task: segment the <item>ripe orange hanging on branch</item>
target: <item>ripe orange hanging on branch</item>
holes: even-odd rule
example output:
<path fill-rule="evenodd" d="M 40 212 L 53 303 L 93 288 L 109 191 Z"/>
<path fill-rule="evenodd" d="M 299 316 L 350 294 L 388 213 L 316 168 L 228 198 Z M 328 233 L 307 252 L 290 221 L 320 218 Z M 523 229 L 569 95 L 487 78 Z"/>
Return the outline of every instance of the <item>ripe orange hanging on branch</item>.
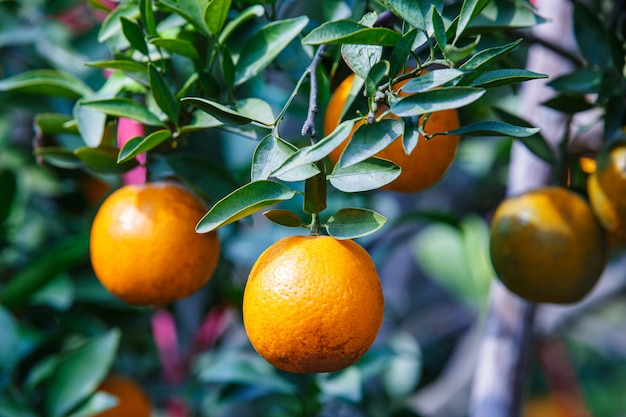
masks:
<path fill-rule="evenodd" d="M 433 185 L 443 177 L 452 163 L 459 143 L 459 136 L 453 135 L 446 135 L 436 136 L 427 140 L 420 134 L 417 145 L 408 156 L 402 142 L 402 138 L 397 139 L 375 156 L 392 161 L 402 169 L 400 176 L 382 188 L 388 190 L 409 193 L 421 191 Z M 343 109 L 347 101 L 356 75 L 350 74 L 334 91 L 328 104 L 324 119 L 324 134 L 328 135 L 339 125 Z M 460 127 L 458 112 L 454 109 L 432 112 L 427 120 L 424 129 L 427 134 L 431 134 L 450 131 Z M 352 135 L 351 134 L 344 143 L 330 154 L 330 159 L 336 164 Z M 394 89 L 400 89 L 408 80 L 394 84 Z M 386 108 L 382 103 L 376 115 L 380 116 Z M 401 119 L 395 115 L 390 113 L 385 118 Z M 359 127 L 362 123 L 357 123 L 352 133 Z M 422 123 L 424 116 L 418 121 Z"/>
<path fill-rule="evenodd" d="M 296 236 L 283 239 L 270 246 L 257 260 L 251 271 L 245 289 L 243 303 L 243 320 L 248 337 L 258 353 L 274 366 L 287 371 L 301 373 L 317 373 L 337 371 L 355 363 L 368 349 L 375 339 L 382 323 L 384 306 L 383 294 L 378 274 L 370 255 L 360 246 L 352 240 L 340 240 L 327 236 Z"/>
<path fill-rule="evenodd" d="M 544 187 L 507 199 L 498 206 L 490 224 L 490 254 L 495 271 L 503 283 L 514 293 L 533 302 L 570 303 L 579 301 L 589 293 L 600 277 L 606 261 L 606 241 L 604 233 L 586 201 L 574 192 L 560 187 Z"/>
<path fill-rule="evenodd" d="M 96 275 L 105 288 L 118 297 L 131 304 L 144 305 L 163 305 L 185 297 L 197 291 L 210 280 L 219 260 L 220 244 L 216 233 L 195 234 L 195 225 L 206 212 L 206 206 L 185 188 L 172 182 L 157 182 L 140 185 L 127 185 L 117 190 L 105 200 L 94 219 L 91 231 L 90 251 L 92 264 Z"/>

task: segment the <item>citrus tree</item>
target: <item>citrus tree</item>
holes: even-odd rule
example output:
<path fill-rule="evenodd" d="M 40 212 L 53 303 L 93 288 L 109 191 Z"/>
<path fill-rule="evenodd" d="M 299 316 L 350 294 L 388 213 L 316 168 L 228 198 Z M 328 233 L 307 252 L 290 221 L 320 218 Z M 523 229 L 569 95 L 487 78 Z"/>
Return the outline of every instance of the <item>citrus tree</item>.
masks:
<path fill-rule="evenodd" d="M 142 383 L 154 411 L 170 415 L 419 415 L 419 408 L 410 404 L 419 389 L 440 375 L 447 358 L 445 336 L 429 347 L 408 330 L 416 283 L 392 281 L 406 273 L 386 262 L 398 249 L 415 246 L 412 254 L 425 273 L 436 277 L 454 296 L 430 295 L 443 304 L 481 314 L 493 276 L 488 249 L 487 217 L 505 195 L 506 183 L 498 173 L 507 170 L 508 152 L 513 141 L 555 171 L 556 196 L 568 195 L 555 211 L 556 229 L 569 240 L 568 227 L 575 229 L 577 253 L 565 252 L 566 261 L 550 268 L 545 278 L 583 271 L 583 289 L 569 297 L 570 284 L 554 287 L 569 294 L 547 294 L 503 253 L 508 238 L 521 265 L 551 262 L 534 258 L 542 237 L 515 248 L 519 236 L 497 215 L 492 229 L 492 263 L 507 287 L 534 302 L 577 302 L 595 285 L 606 262 L 604 228 L 611 228 L 600 212 L 611 211 L 614 219 L 625 217 L 609 168 L 599 168 L 597 180 L 611 202 L 593 213 L 585 200 L 564 189 L 586 194 L 586 179 L 579 157 L 596 153 L 601 148 L 572 149 L 567 134 L 557 147 L 516 108 L 521 82 L 529 85 L 549 76 L 526 68 L 528 45 L 539 41 L 522 31 L 547 22 L 528 0 L 380 1 L 128 0 L 120 1 L 0 2 L 0 331 L 5 342 L 0 355 L 0 416 L 104 416 L 127 403 L 146 413 L 146 395 L 127 386 L 120 373 Z M 597 17 L 608 10 L 576 4 L 574 15 L 583 68 L 551 81 L 556 94 L 545 106 L 565 114 L 572 125 L 575 114 L 589 109 L 604 110 L 597 120 L 606 120 L 602 143 L 621 138 L 623 57 L 618 36 Z M 448 336 L 456 340 L 469 323 L 458 320 Z M 575 221 L 558 223 L 563 208 Z M 566 256 L 574 256 L 584 265 L 579 269 Z"/>

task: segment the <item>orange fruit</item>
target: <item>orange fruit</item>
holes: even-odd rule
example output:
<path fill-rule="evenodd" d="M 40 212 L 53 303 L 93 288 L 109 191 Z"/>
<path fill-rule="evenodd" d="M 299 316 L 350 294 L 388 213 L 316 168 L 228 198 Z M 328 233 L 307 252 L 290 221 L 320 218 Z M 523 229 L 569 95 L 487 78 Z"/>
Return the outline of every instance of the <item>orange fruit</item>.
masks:
<path fill-rule="evenodd" d="M 352 240 L 340 240 L 327 236 L 296 236 L 285 238 L 275 243 L 262 253 L 252 268 L 245 288 L 243 302 L 243 321 L 249 340 L 260 355 L 273 365 L 283 370 L 299 373 L 317 373 L 337 371 L 355 363 L 368 349 L 375 339 L 382 323 L 384 306 L 383 294 L 378 274 L 370 255 L 360 246 Z"/>
<path fill-rule="evenodd" d="M 537 397 L 528 399 L 524 404 L 522 417 L 565 417 L 566 415 L 561 409 L 553 398 L 549 397 Z"/>
<path fill-rule="evenodd" d="M 459 137 L 454 135 L 442 135 L 426 140 L 420 135 L 418 142 L 411 154 L 407 155 L 402 143 L 402 138 L 398 138 L 386 148 L 379 152 L 375 156 L 395 162 L 402 170 L 400 176 L 382 188 L 389 190 L 408 193 L 420 191 L 432 186 L 441 179 L 453 162 L 459 142 Z M 350 92 L 355 75 L 351 73 L 337 88 L 332 95 L 327 107 L 324 120 L 324 135 L 329 135 L 340 123 L 341 114 Z M 426 122 L 425 131 L 430 134 L 449 131 L 460 127 L 457 110 L 452 109 L 432 113 Z M 338 161 L 351 136 L 329 155 L 334 164 Z M 399 88 L 409 80 L 396 84 L 394 88 Z M 384 106 L 380 106 L 377 116 L 385 110 Z M 397 115 L 389 114 L 388 118 L 400 119 Z M 352 133 L 360 126 L 360 122 L 355 125 Z M 424 115 L 419 121 L 422 122 Z"/>
<path fill-rule="evenodd" d="M 97 389 L 97 391 L 101 391 L 116 397 L 117 399 L 117 405 L 93 416 L 94 417 L 150 417 L 151 413 L 151 407 L 149 399 L 139 385 L 134 381 L 124 376 L 113 374 L 106 377 Z"/>
<path fill-rule="evenodd" d="M 217 233 L 199 234 L 195 233 L 195 226 L 207 210 L 206 206 L 185 188 L 172 182 L 156 182 L 138 185 L 127 185 L 115 191 L 103 202 L 94 219 L 91 230 L 90 253 L 94 272 L 104 287 L 127 303 L 141 305 L 162 305 L 185 297 L 195 292 L 208 282 L 218 263 L 220 248 Z"/>
<path fill-rule="evenodd" d="M 592 209 L 604 227 L 611 233 L 622 238 L 626 238 L 626 142 L 618 142 L 600 153 L 597 160 L 597 171 L 588 177 L 587 189 Z"/>
<path fill-rule="evenodd" d="M 503 283 L 514 293 L 533 302 L 566 303 L 577 302 L 590 292 L 602 273 L 606 259 L 606 241 L 604 232 L 594 216 L 588 204 L 583 198 L 571 191 L 560 187 L 544 187 L 504 200 L 495 211 L 490 227 L 490 254 L 495 271 Z"/>

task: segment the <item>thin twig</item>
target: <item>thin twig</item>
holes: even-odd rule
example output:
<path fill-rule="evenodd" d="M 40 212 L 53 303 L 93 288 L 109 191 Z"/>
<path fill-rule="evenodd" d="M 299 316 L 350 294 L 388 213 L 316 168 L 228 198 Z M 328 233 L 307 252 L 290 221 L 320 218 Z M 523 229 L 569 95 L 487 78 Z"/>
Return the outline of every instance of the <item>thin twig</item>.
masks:
<path fill-rule="evenodd" d="M 302 136 L 310 135 L 312 139 L 316 139 L 315 119 L 318 109 L 317 105 L 319 88 L 317 78 L 317 69 L 319 66 L 326 49 L 326 45 L 320 45 L 315 55 L 306 70 L 310 78 L 310 83 L 309 106 L 306 120 L 301 131 Z"/>

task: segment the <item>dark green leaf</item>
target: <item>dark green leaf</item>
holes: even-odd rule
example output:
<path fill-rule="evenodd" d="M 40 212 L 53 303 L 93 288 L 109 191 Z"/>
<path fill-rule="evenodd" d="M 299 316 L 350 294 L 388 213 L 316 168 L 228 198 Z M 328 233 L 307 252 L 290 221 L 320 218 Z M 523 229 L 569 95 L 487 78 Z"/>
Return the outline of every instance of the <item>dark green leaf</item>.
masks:
<path fill-rule="evenodd" d="M 229 224 L 279 202 L 291 199 L 296 195 L 296 191 L 293 189 L 280 183 L 265 180 L 251 182 L 236 190 L 217 202 L 199 222 L 196 227 L 197 233 L 208 233 L 218 228 Z"/>
<path fill-rule="evenodd" d="M 378 27 L 370 28 L 350 20 L 338 20 L 324 23 L 313 30 L 302 40 L 302 44 L 309 45 L 332 44 L 351 44 L 372 45 L 395 46 L 401 36 L 399 33 L 390 29 Z"/>
<path fill-rule="evenodd" d="M 74 153 L 84 164 L 88 168 L 96 172 L 104 174 L 117 174 L 124 173 L 137 166 L 138 162 L 134 159 L 120 164 L 117 163 L 118 149 L 114 147 L 102 147 L 96 148 L 86 147 L 82 147 L 74 150 Z"/>
<path fill-rule="evenodd" d="M 443 51 L 447 43 L 447 39 L 446 30 L 441 14 L 437 11 L 434 4 L 431 9 L 432 21 L 435 37 L 438 46 L 441 51 Z"/>
<path fill-rule="evenodd" d="M 338 211 L 329 218 L 326 227 L 328 234 L 338 239 L 353 239 L 366 236 L 377 231 L 384 225 L 386 221 L 385 217 L 373 211 L 360 208 L 345 208 Z"/>
<path fill-rule="evenodd" d="M 411 94 L 436 88 L 445 84 L 462 76 L 465 72 L 455 69 L 440 69 L 429 72 L 410 80 L 399 90 L 406 94 Z"/>
<path fill-rule="evenodd" d="M 532 9 L 523 4 L 523 2 L 515 2 L 508 0 L 491 0 L 479 15 L 475 17 L 469 25 L 469 29 L 485 30 L 486 29 L 507 29 L 531 27 L 546 22 L 547 20 L 537 15 Z"/>
<path fill-rule="evenodd" d="M 506 55 L 521 43 L 524 39 L 520 39 L 505 45 L 490 48 L 480 51 L 460 66 L 459 69 L 466 71 L 477 70 L 486 67 Z"/>
<path fill-rule="evenodd" d="M 412 117 L 404 118 L 402 120 L 404 124 L 404 130 L 402 138 L 402 142 L 404 150 L 407 155 L 411 154 L 417 145 L 420 137 L 420 134 L 418 128 L 420 124 L 419 118 L 415 116 Z"/>
<path fill-rule="evenodd" d="M 547 84 L 557 91 L 567 93 L 576 93 L 589 94 L 598 93 L 603 80 L 603 73 L 593 68 L 583 68 L 553 79 Z"/>
<path fill-rule="evenodd" d="M 355 164 L 373 156 L 380 151 L 388 146 L 403 133 L 403 123 L 397 120 L 391 119 L 384 119 L 379 122 L 370 124 L 363 124 L 357 129 L 342 154 L 338 164 L 342 168 L 347 168 Z"/>
<path fill-rule="evenodd" d="M 393 48 L 390 59 L 390 66 L 389 73 L 394 75 L 401 73 L 406 66 L 408 57 L 413 47 L 412 47 L 417 35 L 417 29 L 412 29 L 403 35 Z"/>
<path fill-rule="evenodd" d="M 272 135 L 268 135 L 260 141 L 254 152 L 251 169 L 251 181 L 267 179 L 293 155 L 295 154 L 298 148 L 291 144 L 283 140 Z M 315 175 L 319 173 L 319 169 L 311 164 L 305 165 L 304 164 L 294 168 L 302 168 L 299 170 L 289 170 L 274 176 L 285 181 L 300 181 Z"/>
<path fill-rule="evenodd" d="M 456 34 L 455 38 L 458 39 L 463 33 L 468 26 L 477 15 L 489 4 L 490 0 L 464 0 L 461 9 L 459 16 L 459 20 L 457 25 Z"/>
<path fill-rule="evenodd" d="M 420 29 L 424 29 L 426 26 L 425 19 L 425 15 L 423 12 L 423 8 L 419 6 L 422 3 L 428 3 L 421 0 L 381 0 L 381 3 L 389 9 L 396 15 L 414 27 Z"/>
<path fill-rule="evenodd" d="M 143 32 L 139 25 L 135 22 L 125 17 L 121 17 L 120 19 L 122 26 L 122 30 L 124 35 L 131 45 L 135 49 L 145 55 L 148 55 L 148 49 Z"/>
<path fill-rule="evenodd" d="M 246 43 L 235 66 L 235 85 L 239 85 L 257 75 L 275 59 L 278 55 L 295 37 L 299 35 L 304 28 L 308 24 L 309 18 L 302 16 L 297 18 L 281 20 L 272 22 L 264 26 L 251 37 L 250 41 Z"/>
<path fill-rule="evenodd" d="M 163 122 L 143 105 L 137 102 L 127 98 L 111 98 L 113 99 L 91 100 L 86 100 L 79 103 L 80 106 L 94 111 L 100 112 L 117 117 L 125 117 L 146 125 L 155 126 L 162 126 Z"/>
<path fill-rule="evenodd" d="M 284 161 L 272 175 L 279 176 L 287 174 L 292 170 L 299 167 L 308 165 L 321 160 L 327 156 L 347 139 L 352 131 L 354 124 L 354 120 L 348 120 L 343 122 L 329 135 L 313 145 L 304 147 L 299 150 Z"/>
<path fill-rule="evenodd" d="M 128 72 L 147 72 L 147 65 L 143 63 L 131 60 L 125 59 L 118 59 L 116 60 L 108 60 L 89 62 L 85 63 L 85 65 L 98 68 L 117 70 Z"/>
<path fill-rule="evenodd" d="M 206 26 L 211 34 L 216 37 L 220 34 L 226 20 L 231 4 L 231 0 L 210 0 L 204 10 L 204 19 Z"/>
<path fill-rule="evenodd" d="M 442 134 L 465 136 L 504 136 L 520 138 L 533 136 L 538 133 L 541 129 L 537 128 L 526 127 L 513 125 L 505 122 L 497 121 L 483 121 L 479 122 L 475 122 L 447 132 L 436 133 L 431 136 L 436 136 Z"/>
<path fill-rule="evenodd" d="M 263 16 L 265 13 L 265 9 L 261 4 L 256 4 L 245 9 L 236 17 L 229 22 L 224 28 L 221 32 L 218 40 L 220 44 L 224 44 L 236 29 L 238 28 L 248 20 Z"/>
<path fill-rule="evenodd" d="M 169 139 L 173 136 L 170 131 L 166 129 L 153 132 L 147 136 L 143 137 L 136 137 L 128 140 L 120 150 L 118 156 L 117 163 L 123 163 L 131 160 L 140 154 L 147 152 Z"/>
<path fill-rule="evenodd" d="M 589 102 L 585 96 L 581 94 L 560 94 L 542 103 L 543 105 L 558 111 L 569 114 L 572 114 L 585 111 L 594 108 L 593 104 Z"/>
<path fill-rule="evenodd" d="M 402 117 L 411 116 L 416 116 L 433 112 L 438 111 L 457 108 L 467 105 L 479 99 L 485 93 L 484 89 L 469 87 L 442 87 L 442 88 L 416 93 L 392 103 L 391 111 L 397 115 Z"/>
<path fill-rule="evenodd" d="M 345 44 L 341 46 L 341 53 L 344 60 L 351 70 L 361 78 L 366 79 L 371 68 L 380 61 L 381 57 L 382 57 L 383 47 L 378 45 L 359 45 Z"/>
<path fill-rule="evenodd" d="M 555 160 L 553 152 L 550 146 L 539 132 L 533 135 L 525 138 L 517 138 L 522 143 L 536 156 L 550 164 L 554 164 Z M 504 110 L 498 108 L 494 108 L 495 113 L 505 122 L 514 125 L 532 129 L 533 127 L 530 123 Z"/>
<path fill-rule="evenodd" d="M 192 105 L 209 114 L 226 125 L 237 126 L 248 124 L 254 121 L 254 120 L 216 102 L 210 100 L 197 97 L 185 97 L 181 101 Z"/>
<path fill-rule="evenodd" d="M 160 109 L 166 114 L 170 121 L 176 124 L 178 123 L 179 113 L 179 103 L 174 94 L 168 82 L 154 64 L 149 64 L 149 82 L 152 94 Z"/>
<path fill-rule="evenodd" d="M 342 168 L 336 165 L 329 177 L 330 183 L 336 188 L 341 191 L 348 192 L 362 192 L 377 189 L 388 184 L 397 178 L 401 173 L 401 169 L 393 162 L 378 158 L 372 157 L 346 168 Z"/>
<path fill-rule="evenodd" d="M 453 63 L 457 63 L 464 60 L 475 51 L 476 48 L 480 43 L 481 38 L 478 34 L 473 41 L 473 42 L 460 46 L 453 44 L 449 44 L 445 45 L 443 53 L 446 58 Z"/>
<path fill-rule="evenodd" d="M 369 72 L 367 78 L 365 82 L 366 90 L 366 94 L 370 97 L 374 97 L 375 93 L 378 91 L 378 87 L 382 82 L 385 77 L 389 76 L 389 71 L 390 65 L 388 61 L 382 60 L 373 66 Z"/>
<path fill-rule="evenodd" d="M 205 23 L 204 16 L 204 11 L 206 6 L 205 2 L 194 0 L 159 0 L 159 4 L 163 6 L 167 9 L 181 16 L 195 27 L 200 32 L 206 35 L 210 35 L 211 34 Z"/>
<path fill-rule="evenodd" d="M 222 74 L 224 80 L 229 89 L 232 89 L 234 85 L 235 79 L 234 80 L 235 67 L 232 56 L 228 47 L 223 47 L 221 50 L 220 59 Z"/>
<path fill-rule="evenodd" d="M 3 234 L 3 224 L 9 215 L 16 195 L 17 187 L 17 182 L 15 174 L 11 171 L 0 168 L 0 190 L 2 190 L 2 199 L 0 199 L 0 238 Z"/>
<path fill-rule="evenodd" d="M 34 119 L 34 124 L 40 132 L 47 134 L 59 134 L 63 133 L 78 134 L 78 130 L 76 125 L 71 123 L 73 121 L 72 116 L 58 113 L 38 113 Z"/>
<path fill-rule="evenodd" d="M 35 149 L 34 153 L 35 156 L 40 157 L 47 163 L 58 168 L 71 169 L 76 169 L 82 167 L 83 164 L 70 149 L 62 147 L 43 147 Z"/>
<path fill-rule="evenodd" d="M 28 94 L 66 97 L 75 99 L 93 94 L 93 91 L 81 80 L 72 75 L 54 70 L 47 70 L 43 69 L 24 72 L 11 77 L 0 80 L 0 91 L 13 91 Z"/>
<path fill-rule="evenodd" d="M 606 28 L 606 21 L 600 20 L 596 14 L 586 6 L 579 2 L 574 2 L 574 26 L 573 31 L 580 51 L 586 60 L 591 64 L 602 68 L 606 67 L 611 58 L 611 52 L 608 34 Z M 624 62 L 619 63 L 621 69 Z"/>
<path fill-rule="evenodd" d="M 101 26 L 98 35 L 98 42 L 103 43 L 113 36 L 121 32 L 122 26 L 120 19 L 123 17 L 134 19 L 140 16 L 140 13 L 136 4 L 128 3 L 123 3 L 111 11 L 107 16 Z"/>
<path fill-rule="evenodd" d="M 302 227 L 303 225 L 302 221 L 299 216 L 295 213 L 291 211 L 283 209 L 274 209 L 266 211 L 262 214 L 271 221 L 277 224 L 288 227 Z"/>
<path fill-rule="evenodd" d="M 88 341 L 65 355 L 58 365 L 50 380 L 48 388 L 45 392 L 44 404 L 47 415 L 51 417 L 62 417 L 91 394 L 106 375 L 115 357 L 120 337 L 119 330 L 113 329 Z"/>
<path fill-rule="evenodd" d="M 141 19 L 148 36 L 152 37 L 157 35 L 156 26 L 155 16 L 154 11 L 152 6 L 154 1 L 150 0 L 139 0 L 139 6 Z"/>
<path fill-rule="evenodd" d="M 197 51 L 193 45 L 188 41 L 182 39 L 162 38 L 154 38 L 150 40 L 150 43 L 174 53 L 191 58 L 191 59 L 195 60 L 199 59 L 199 55 Z"/>
<path fill-rule="evenodd" d="M 4 287 L 0 296 L 0 303 L 7 308 L 13 310 L 25 305 L 33 293 L 45 285 L 60 273 L 68 270 L 88 258 L 89 248 L 89 239 L 87 235 L 74 235 L 62 238 L 56 242 L 46 247 L 44 252 L 30 260 Z"/>
<path fill-rule="evenodd" d="M 530 80 L 549 77 L 545 74 L 542 74 L 522 69 L 498 69 L 485 72 L 470 83 L 471 86 L 486 88 L 493 88 L 523 82 Z"/>
<path fill-rule="evenodd" d="M 0 345 L 0 370 L 7 375 L 11 374 L 19 359 L 20 339 L 18 331 L 18 324 L 11 314 L 0 304 L 0 335 L 2 342 Z"/>

